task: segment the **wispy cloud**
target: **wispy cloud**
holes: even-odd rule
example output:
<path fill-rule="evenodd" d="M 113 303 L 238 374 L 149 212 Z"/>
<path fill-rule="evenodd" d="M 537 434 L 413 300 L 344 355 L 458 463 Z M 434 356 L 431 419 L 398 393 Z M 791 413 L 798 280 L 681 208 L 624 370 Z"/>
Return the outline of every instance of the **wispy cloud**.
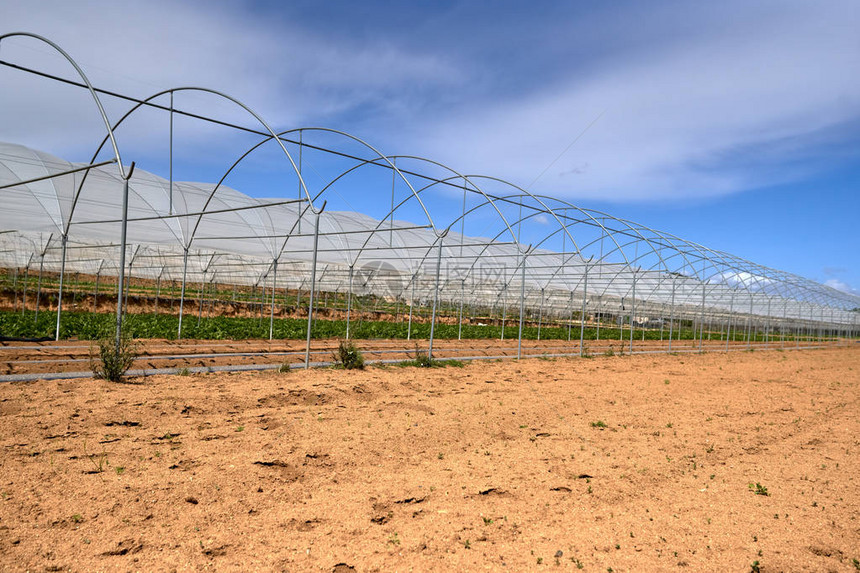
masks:
<path fill-rule="evenodd" d="M 860 138 L 856 123 L 860 113 L 860 74 L 850 71 L 860 69 L 860 4 L 835 2 L 827 11 L 814 4 L 786 3 L 768 10 L 750 9 L 738 4 L 723 11 L 736 17 L 708 20 L 709 10 L 672 4 L 645 16 L 641 27 L 666 33 L 633 50 L 623 44 L 616 52 L 602 45 L 601 67 L 582 70 L 572 61 L 569 73 L 507 101 L 501 97 L 478 108 L 455 114 L 430 127 L 428 152 L 456 163 L 467 160 L 483 171 L 499 173 L 517 182 L 528 181 L 605 107 L 606 114 L 555 168 L 556 177 L 548 176 L 540 183 L 555 194 L 616 200 L 644 199 L 718 195 L 803 176 L 812 166 L 803 162 L 816 154 L 808 145 L 811 138 L 821 145 L 835 138 Z M 697 32 L 694 36 L 675 19 L 663 21 L 667 10 L 678 8 Z M 573 23 L 569 35 L 576 38 L 579 28 Z M 608 37 L 614 24 L 607 23 Z"/>
<path fill-rule="evenodd" d="M 832 278 L 824 282 L 825 285 L 845 293 L 850 294 L 857 296 L 860 296 L 860 290 L 857 289 L 839 279 L 835 278 Z"/>
<path fill-rule="evenodd" d="M 26 29 L 54 38 L 78 59 L 97 84 L 142 96 L 176 85 L 203 85 L 232 94 L 258 110 L 279 129 L 319 123 L 357 133 L 390 153 L 413 153 L 444 161 L 459 171 L 499 176 L 523 186 L 536 178 L 603 109 L 606 114 L 539 179 L 534 190 L 566 197 L 617 200 L 668 200 L 710 197 L 805 177 L 833 161 L 858 159 L 860 134 L 860 2 L 835 0 L 826 5 L 797 1 L 690 3 L 549 4 L 541 12 L 503 1 L 493 13 L 471 2 L 451 2 L 435 8 L 337 4 L 177 3 L 164 0 L 134 3 L 41 1 L 6 0 L 1 7 L 3 30 Z M 19 111 L 3 119 L 0 137 L 65 155 L 104 133 L 87 102 L 63 89 L 23 80 L 14 90 L 0 90 L 0 107 Z M 0 56 L 69 71 L 31 42 L 4 43 Z M 181 105 L 244 120 L 244 113 L 206 96 L 183 96 Z M 163 145 L 164 131 L 142 124 L 135 133 L 135 144 Z M 205 128 L 191 127 L 190 137 L 210 138 Z"/>

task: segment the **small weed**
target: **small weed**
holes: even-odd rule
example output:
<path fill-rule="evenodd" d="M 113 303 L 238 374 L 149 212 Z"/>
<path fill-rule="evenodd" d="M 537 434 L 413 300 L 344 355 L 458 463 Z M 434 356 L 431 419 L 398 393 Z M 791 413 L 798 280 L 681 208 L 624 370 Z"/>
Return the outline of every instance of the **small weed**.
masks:
<path fill-rule="evenodd" d="M 333 355 L 333 361 L 336 367 L 347 369 L 363 369 L 365 364 L 363 355 L 359 349 L 351 342 L 347 341 L 340 341 L 337 350 Z"/>
<path fill-rule="evenodd" d="M 489 525 L 493 523 L 493 519 L 486 517 L 481 516 L 484 523 L 484 525 Z"/>
<path fill-rule="evenodd" d="M 577 569 L 584 569 L 584 565 L 578 558 L 572 557 L 571 556 L 571 561 L 576 565 Z"/>
<path fill-rule="evenodd" d="M 753 491 L 756 495 L 769 496 L 769 492 L 768 492 L 767 488 L 759 483 L 751 483 L 747 485 L 751 491 Z"/>
<path fill-rule="evenodd" d="M 605 422 L 601 421 L 603 420 L 599 420 L 595 422 L 591 422 L 591 427 L 595 428 L 599 428 L 603 429 L 608 427 Z"/>
<path fill-rule="evenodd" d="M 539 565 L 543 563 L 543 558 L 541 557 L 537 557 L 536 561 Z"/>
<path fill-rule="evenodd" d="M 464 544 L 464 548 L 467 549 L 471 549 L 471 547 L 470 540 L 467 539 Z"/>
<path fill-rule="evenodd" d="M 84 520 L 81 514 L 73 514 L 71 517 L 72 522 L 77 524 L 83 522 Z"/>
<path fill-rule="evenodd" d="M 95 469 L 95 473 L 102 473 L 106 468 L 108 464 L 107 455 L 104 449 L 102 451 L 98 456 L 95 454 L 88 454 L 87 449 L 86 442 L 84 442 L 83 447 L 85 456 L 93 463 Z"/>
<path fill-rule="evenodd" d="M 291 371 L 291 367 L 289 363 L 285 362 L 279 366 L 278 371 L 280 373 L 290 373 Z"/>
<path fill-rule="evenodd" d="M 397 532 L 395 532 L 390 535 L 387 542 L 390 544 L 399 546 L 401 541 Z"/>
<path fill-rule="evenodd" d="M 94 377 L 114 382 L 121 382 L 132 365 L 138 353 L 138 348 L 129 336 L 121 337 L 118 345 L 115 338 L 108 336 L 97 342 L 98 350 L 97 356 L 92 347 L 90 353 L 90 364 Z"/>
<path fill-rule="evenodd" d="M 114 468 L 117 475 L 121 475 L 124 473 L 125 469 L 125 467 L 121 466 L 117 466 Z"/>
<path fill-rule="evenodd" d="M 242 432 L 244 430 L 244 426 L 240 425 L 241 426 L 237 426 L 235 430 L 237 432 Z"/>
<path fill-rule="evenodd" d="M 670 422 L 671 423 L 667 423 L 666 426 L 668 428 L 672 428 L 673 426 L 674 425 Z"/>
<path fill-rule="evenodd" d="M 610 346 L 605 352 L 604 350 L 603 356 L 608 357 L 616 356 L 615 355 L 615 353 L 612 347 Z"/>
<path fill-rule="evenodd" d="M 190 371 L 187 367 L 182 367 L 184 368 L 179 369 L 177 375 L 186 377 L 190 376 L 191 372 Z"/>
<path fill-rule="evenodd" d="M 761 571 L 760 564 L 758 560 L 756 560 L 752 562 L 751 566 L 750 573 L 760 573 Z"/>
<path fill-rule="evenodd" d="M 853 558 L 852 561 L 852 563 L 855 569 L 859 571 L 860 571 L 860 560 L 856 559 L 858 558 Z"/>
<path fill-rule="evenodd" d="M 437 459 L 442 460 L 444 459 L 444 453 L 440 452 L 437 455 Z"/>
<path fill-rule="evenodd" d="M 669 379 L 665 379 L 664 382 L 665 385 L 669 385 L 670 384 L 670 380 Z"/>

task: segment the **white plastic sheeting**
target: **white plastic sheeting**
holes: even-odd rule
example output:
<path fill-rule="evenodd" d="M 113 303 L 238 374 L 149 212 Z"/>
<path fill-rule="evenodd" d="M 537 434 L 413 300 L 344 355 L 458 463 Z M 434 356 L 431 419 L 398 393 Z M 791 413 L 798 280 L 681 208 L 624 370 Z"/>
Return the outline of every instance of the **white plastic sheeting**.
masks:
<path fill-rule="evenodd" d="M 495 198 L 497 202 L 519 207 L 519 221 L 500 219 L 493 236 L 479 237 L 453 223 L 445 234 L 423 222 L 401 221 L 394 216 L 382 221 L 356 212 L 324 211 L 320 216 L 316 289 L 343 292 L 351 285 L 352 292 L 421 301 L 432 298 L 438 286 L 442 300 L 497 307 L 515 304 L 522 295 L 528 308 L 560 317 L 581 307 L 585 296 L 588 310 L 635 314 L 637 322 L 668 315 L 667 304 L 691 316 L 707 312 L 710 317 L 735 313 L 847 324 L 855 323 L 860 299 L 796 276 L 765 268 L 635 224 L 549 198 L 522 196 Z M 174 182 L 170 212 L 170 181 L 138 168 L 129 183 L 127 264 L 132 276 L 178 280 L 182 278 L 184 254 L 188 252 L 187 281 L 271 286 L 273 263 L 277 261 L 277 288 L 308 288 L 313 250 L 313 214 L 304 202 L 253 198 L 227 186 L 208 183 Z M 60 270 L 60 237 L 68 235 L 67 272 L 118 274 L 122 181 L 111 165 L 4 188 L 0 216 L 0 266 L 21 268 L 37 261 L 53 272 Z M 0 186 L 69 171 L 80 165 L 16 144 L 0 143 Z M 528 248 L 504 230 L 536 220 L 547 226 L 547 239 Z M 560 242 L 570 248 L 560 252 L 543 246 Z M 442 263 L 437 282 L 436 263 L 440 241 Z"/>

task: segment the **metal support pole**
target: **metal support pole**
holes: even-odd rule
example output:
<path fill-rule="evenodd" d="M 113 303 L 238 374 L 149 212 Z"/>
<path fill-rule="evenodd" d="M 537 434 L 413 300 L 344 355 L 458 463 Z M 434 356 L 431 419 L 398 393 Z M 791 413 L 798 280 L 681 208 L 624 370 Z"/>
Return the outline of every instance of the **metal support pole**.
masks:
<path fill-rule="evenodd" d="M 522 355 L 522 337 L 524 317 L 525 281 L 525 273 L 528 249 L 523 255 L 522 259 L 521 282 L 520 312 L 519 321 L 518 340 L 517 359 L 520 359 Z"/>
<path fill-rule="evenodd" d="M 199 305 L 197 325 L 199 328 L 202 316 L 203 298 L 204 287 L 206 283 L 206 277 L 208 269 L 208 265 L 203 269 L 203 273 L 200 285 L 198 296 Z"/>
<path fill-rule="evenodd" d="M 22 297 L 22 305 L 21 314 L 24 315 L 26 308 L 27 290 L 29 283 L 29 268 L 32 261 L 33 254 L 31 254 L 25 267 L 24 283 Z"/>
<path fill-rule="evenodd" d="M 310 364 L 310 355 L 311 335 L 313 315 L 314 301 L 316 285 L 316 271 L 318 250 L 319 228 L 320 214 L 318 211 L 315 215 L 314 237 L 311 270 L 311 281 L 309 297 L 309 302 L 308 319 L 306 335 L 305 368 L 309 370 Z"/>
<path fill-rule="evenodd" d="M 124 180 L 123 188 L 122 219 L 121 226 L 119 271 L 117 297 L 116 325 L 115 342 L 117 355 L 119 352 L 121 344 L 122 332 L 123 306 L 123 285 L 125 277 L 125 262 L 127 243 L 128 210 L 129 188 L 129 181 L 132 175 L 134 168 L 134 162 L 132 162 L 128 173 Z"/>
<path fill-rule="evenodd" d="M 174 129 L 174 116 L 173 112 L 174 104 L 174 93 L 172 90 L 170 93 L 169 130 L 169 215 L 173 216 L 173 151 Z"/>
<path fill-rule="evenodd" d="M 37 283 L 37 289 L 35 310 L 34 321 L 35 322 L 37 321 L 40 307 L 40 295 L 43 270 L 44 259 L 45 251 L 40 255 L 40 262 L 38 278 Z"/>
<path fill-rule="evenodd" d="M 418 271 L 412 276 L 411 284 L 410 305 L 407 336 L 407 341 L 411 340 L 411 334 L 413 318 L 414 301 L 415 289 L 415 284 L 417 277 Z"/>
<path fill-rule="evenodd" d="M 587 299 L 588 277 L 588 265 L 586 262 L 584 274 L 584 284 L 582 305 L 580 327 L 580 338 L 579 353 L 580 357 L 584 357 L 584 332 L 586 311 Z"/>
<path fill-rule="evenodd" d="M 160 286 L 161 281 L 166 265 L 163 265 L 161 270 L 157 278 L 156 286 L 155 307 L 155 314 L 159 313 Z"/>
<path fill-rule="evenodd" d="M 347 304 L 346 327 L 346 340 L 349 340 L 350 336 L 351 303 L 352 287 L 353 284 L 354 266 L 350 264 L 349 271 L 348 287 L 347 298 Z"/>
<path fill-rule="evenodd" d="M 572 337 L 572 323 L 574 318 L 573 313 L 573 304 L 574 294 L 572 290 L 570 293 L 569 301 L 570 313 L 568 325 L 568 342 L 570 342 Z"/>
<path fill-rule="evenodd" d="M 441 258 L 443 239 L 441 236 L 439 242 L 437 258 L 434 297 L 431 319 L 429 344 L 428 353 L 428 358 L 432 361 L 432 354 L 435 330 L 436 314 L 439 296 L 441 263 Z"/>
<path fill-rule="evenodd" d="M 764 344 L 765 348 L 768 348 L 769 344 L 770 330 L 770 319 L 771 305 L 772 299 L 768 296 L 768 302 L 767 313 L 765 323 L 765 337 Z"/>
<path fill-rule="evenodd" d="M 668 352 L 672 352 L 672 343 L 674 327 L 675 298 L 676 287 L 674 275 L 672 279 L 672 284 L 670 314 L 670 324 L 668 346 Z"/>
<path fill-rule="evenodd" d="M 636 273 L 635 269 L 633 273 L 631 305 L 630 324 L 629 347 L 630 354 L 634 353 L 633 352 L 634 330 L 635 326 L 634 322 L 635 318 L 635 301 Z"/>
<path fill-rule="evenodd" d="M 545 289 L 543 287 L 541 290 L 541 300 L 539 306 L 539 320 L 537 336 L 537 340 L 540 341 L 541 337 L 542 317 L 542 309 L 543 309 Z"/>
<path fill-rule="evenodd" d="M 278 258 L 273 259 L 272 268 L 273 275 L 272 286 L 272 291 L 270 311 L 269 338 L 270 342 L 273 338 L 273 328 L 274 312 L 275 300 L 277 289 L 277 282 L 276 284 L 277 276 Z"/>
<path fill-rule="evenodd" d="M 182 328 L 184 309 L 184 300 L 186 289 L 188 254 L 188 248 L 187 245 L 184 249 L 182 278 L 178 323 L 177 339 L 181 341 L 182 335 Z"/>
<path fill-rule="evenodd" d="M 464 289 L 465 281 L 463 278 L 461 281 L 461 295 L 459 303 L 458 333 L 458 340 L 462 340 L 462 324 L 464 296 Z"/>
<path fill-rule="evenodd" d="M 503 269 L 503 285 L 502 292 L 503 302 L 500 340 L 504 342 L 505 332 L 505 328 L 507 309 L 507 268 L 506 263 Z"/>
<path fill-rule="evenodd" d="M 66 259 L 67 247 L 67 234 L 63 234 L 61 240 L 62 248 L 61 253 L 61 266 L 59 279 L 58 298 L 55 335 L 55 341 L 59 341 L 60 337 L 60 328 L 62 309 L 64 279 Z"/>
<path fill-rule="evenodd" d="M 728 318 L 727 332 L 725 350 L 727 353 L 729 349 L 729 341 L 732 335 L 731 330 L 733 314 L 733 307 L 735 292 L 733 288 L 732 290 L 730 300 L 730 306 Z"/>
<path fill-rule="evenodd" d="M 94 312 L 97 311 L 97 304 L 99 292 L 99 288 L 100 276 L 104 262 L 104 259 L 102 259 L 99 267 L 96 274 L 96 278 L 94 290 L 94 299 L 93 308 Z"/>
<path fill-rule="evenodd" d="M 17 265 L 14 270 L 13 287 L 14 296 L 13 311 L 14 312 L 17 310 L 18 296 L 17 286 L 18 282 L 19 267 Z"/>
<path fill-rule="evenodd" d="M 702 302 L 700 314 L 700 324 L 699 347 L 700 354 L 703 350 L 703 337 L 705 325 L 705 319 L 704 321 L 705 311 L 706 289 L 706 284 L 704 280 L 704 268 L 703 270 L 702 293 Z"/>

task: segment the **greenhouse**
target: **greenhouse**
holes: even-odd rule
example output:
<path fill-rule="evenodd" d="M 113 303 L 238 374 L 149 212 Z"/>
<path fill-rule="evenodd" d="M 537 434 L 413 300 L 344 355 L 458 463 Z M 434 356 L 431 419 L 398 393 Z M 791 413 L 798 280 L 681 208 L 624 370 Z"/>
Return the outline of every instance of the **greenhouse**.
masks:
<path fill-rule="evenodd" d="M 12 310 L 51 313 L 55 339 L 73 335 L 64 328 L 64 312 L 97 310 L 99 295 L 116 305 L 118 337 L 128 305 L 176 316 L 175 338 L 184 338 L 190 322 L 231 313 L 256 317 L 268 338 L 276 337 L 277 321 L 287 317 L 307 319 L 306 341 L 324 336 L 355 337 L 355 320 L 362 317 L 401 324 L 407 339 L 418 337 L 417 325 L 428 325 L 431 354 L 436 325 L 448 325 L 447 335 L 462 339 L 483 328 L 482 338 L 517 339 L 553 336 L 570 342 L 563 353 L 583 353 L 587 340 L 613 337 L 632 353 L 638 341 L 659 340 L 662 344 L 642 349 L 672 351 L 673 340 L 686 339 L 689 348 L 748 348 L 755 344 L 826 342 L 858 336 L 860 299 L 807 279 L 767 267 L 635 223 L 534 192 L 493 177 L 460 172 L 427 158 L 385 154 L 357 137 L 330 129 L 310 127 L 275 133 L 253 110 L 221 93 L 199 88 L 176 88 L 140 100 L 125 96 L 128 112 L 109 119 L 99 99 L 120 97 L 94 88 L 69 57 L 78 78 L 45 77 L 89 91 L 104 120 L 107 135 L 93 146 L 90 162 L 74 162 L 12 142 L 0 142 L 0 266 L 5 269 L 5 292 Z M 174 142 L 174 117 L 212 124 L 241 135 L 226 159 L 205 183 L 174 180 L 174 165 L 184 153 Z M 129 162 L 123 127 L 142 112 L 167 117 L 170 130 L 162 155 L 170 160 Z M 221 99 L 243 112 L 251 123 L 241 124 L 193 113 L 176 105 L 189 91 Z M 37 71 L 3 61 L 11 90 L 16 76 Z M 342 331 L 313 331 L 325 317 L 336 319 Z M 263 183 L 246 175 L 263 164 L 271 174 Z"/>

